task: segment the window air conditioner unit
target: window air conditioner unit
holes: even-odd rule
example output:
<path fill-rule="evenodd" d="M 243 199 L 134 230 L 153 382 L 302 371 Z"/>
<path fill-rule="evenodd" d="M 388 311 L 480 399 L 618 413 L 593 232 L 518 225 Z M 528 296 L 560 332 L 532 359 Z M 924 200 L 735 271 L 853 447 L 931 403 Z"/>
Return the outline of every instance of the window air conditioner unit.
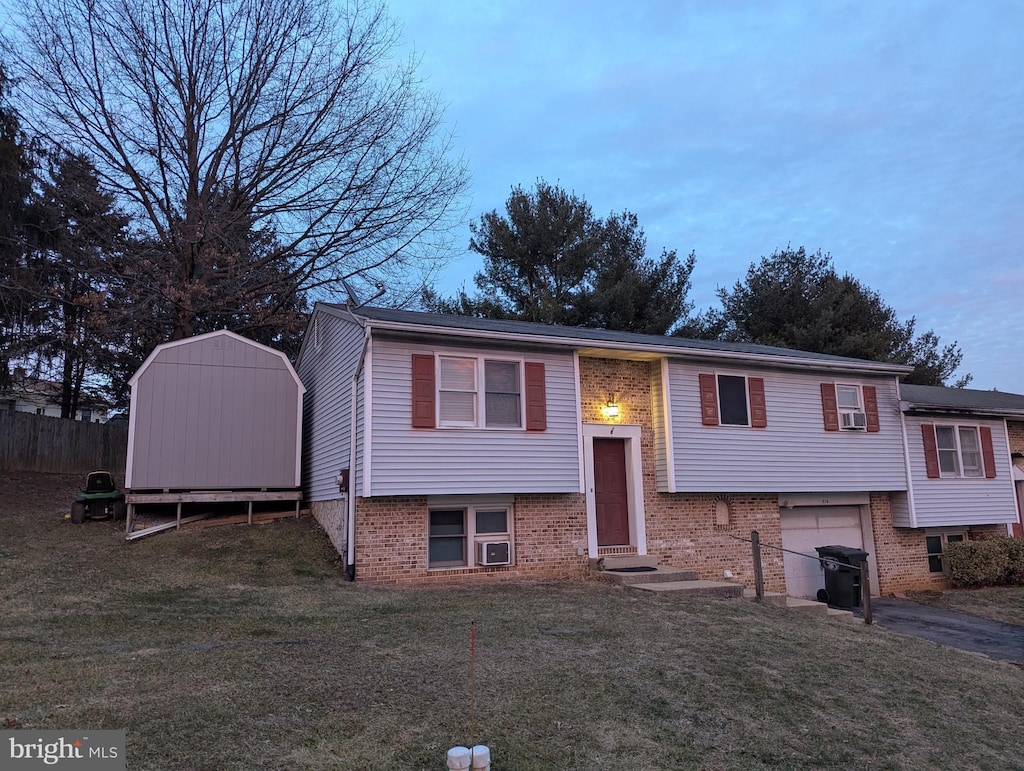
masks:
<path fill-rule="evenodd" d="M 482 542 L 478 543 L 478 547 L 477 564 L 484 566 L 509 565 L 511 550 L 509 541 L 498 541 L 496 542 Z"/>
<path fill-rule="evenodd" d="M 866 415 L 862 412 L 843 412 L 841 415 L 841 427 L 845 430 L 866 430 Z"/>

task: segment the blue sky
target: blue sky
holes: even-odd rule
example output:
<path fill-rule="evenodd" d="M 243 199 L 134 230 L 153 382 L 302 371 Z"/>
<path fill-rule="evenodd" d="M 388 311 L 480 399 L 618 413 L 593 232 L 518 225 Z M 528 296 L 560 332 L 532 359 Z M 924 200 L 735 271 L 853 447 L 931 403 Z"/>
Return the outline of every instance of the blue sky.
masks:
<path fill-rule="evenodd" d="M 740 280 L 750 263 L 788 245 L 829 252 L 839 272 L 848 272 L 876 291 L 905 319 L 916 315 L 919 330 L 934 329 L 943 344 L 956 340 L 965 353 L 962 369 L 975 375 L 970 387 L 1024 392 L 1024 2 L 979 2 L 741 2 L 502 0 L 392 0 L 388 7 L 404 28 L 403 43 L 421 58 L 419 73 L 447 105 L 447 123 L 472 175 L 466 221 L 503 206 L 512 186 L 545 179 L 585 197 L 598 216 L 627 209 L 637 214 L 653 254 L 665 247 L 698 256 L 690 298 L 700 310 L 716 304 L 715 288 Z M 471 283 L 480 260 L 468 250 L 444 272 L 438 287 L 445 293 Z M 469 245 L 468 223 L 456 241 Z"/>

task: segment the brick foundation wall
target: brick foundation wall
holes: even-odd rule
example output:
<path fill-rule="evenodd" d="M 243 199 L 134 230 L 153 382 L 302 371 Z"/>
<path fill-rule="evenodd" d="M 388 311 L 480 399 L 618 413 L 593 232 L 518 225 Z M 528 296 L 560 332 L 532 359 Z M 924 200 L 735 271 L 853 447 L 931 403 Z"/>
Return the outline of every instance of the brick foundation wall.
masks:
<path fill-rule="evenodd" d="M 749 539 L 752 530 L 757 530 L 763 543 L 781 545 L 781 522 L 777 495 L 744 493 L 724 496 L 716 494 L 671 494 L 653 493 L 646 496 L 645 504 L 648 553 L 657 555 L 662 563 L 697 571 L 702 579 L 723 581 L 725 570 L 731 570 L 735 579 L 749 587 L 755 586 L 751 543 L 731 536 Z M 766 590 L 781 592 L 785 590 L 784 553 L 771 549 L 762 549 L 762 565 Z M 729 525 L 716 525 L 716 503 L 720 500 L 729 501 Z"/>
<path fill-rule="evenodd" d="M 926 536 L 941 531 L 920 529 L 894 528 L 892 524 L 889 496 L 885 494 L 871 494 L 871 516 L 880 594 L 885 595 L 912 590 L 949 588 L 949 583 L 944 573 L 930 573 L 927 556 Z M 968 528 L 944 528 L 950 531 L 967 532 L 971 538 L 1006 535 L 1006 525 L 976 525 Z"/>
<path fill-rule="evenodd" d="M 878 577 L 879 591 L 883 595 L 914 589 L 938 589 L 948 587 L 944 573 L 929 574 L 925 533 L 922 529 L 893 528 L 890 501 L 888 494 L 872 494 L 870 499 L 872 528 Z"/>
<path fill-rule="evenodd" d="M 514 499 L 514 524 L 515 564 L 511 566 L 485 567 L 466 569 L 432 570 L 428 569 L 428 510 L 426 497 L 356 498 L 356 581 L 373 584 L 447 583 L 471 580 L 505 580 L 514 578 L 557 579 L 581 578 L 587 569 L 587 557 L 576 552 L 586 547 L 586 517 L 584 496 L 577 494 L 521 495 Z"/>

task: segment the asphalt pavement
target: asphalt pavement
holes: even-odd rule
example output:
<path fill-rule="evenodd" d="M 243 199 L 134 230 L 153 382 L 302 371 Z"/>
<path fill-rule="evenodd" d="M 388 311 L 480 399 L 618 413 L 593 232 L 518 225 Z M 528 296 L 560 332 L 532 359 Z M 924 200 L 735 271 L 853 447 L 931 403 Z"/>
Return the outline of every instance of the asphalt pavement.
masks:
<path fill-rule="evenodd" d="M 890 598 L 873 598 L 871 603 L 874 623 L 891 631 L 928 640 L 955 648 L 981 653 L 990 657 L 1024 665 L 1024 626 L 986 619 L 958 611 L 936 608 L 905 600 Z"/>

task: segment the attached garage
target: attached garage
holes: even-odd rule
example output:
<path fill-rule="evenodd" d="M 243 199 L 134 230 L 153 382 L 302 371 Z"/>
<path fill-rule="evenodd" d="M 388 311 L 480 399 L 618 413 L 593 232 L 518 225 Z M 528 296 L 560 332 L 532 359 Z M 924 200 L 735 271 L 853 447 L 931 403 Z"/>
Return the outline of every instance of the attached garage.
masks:
<path fill-rule="evenodd" d="M 818 591 L 824 587 L 823 573 L 817 558 L 816 546 L 839 545 L 853 547 L 873 552 L 873 544 L 865 545 L 864 522 L 861 517 L 861 505 L 797 506 L 790 508 L 784 507 L 780 509 L 783 548 L 787 550 L 784 554 L 784 564 L 787 592 L 790 596 L 815 599 Z M 813 559 L 799 555 L 810 555 Z"/>

